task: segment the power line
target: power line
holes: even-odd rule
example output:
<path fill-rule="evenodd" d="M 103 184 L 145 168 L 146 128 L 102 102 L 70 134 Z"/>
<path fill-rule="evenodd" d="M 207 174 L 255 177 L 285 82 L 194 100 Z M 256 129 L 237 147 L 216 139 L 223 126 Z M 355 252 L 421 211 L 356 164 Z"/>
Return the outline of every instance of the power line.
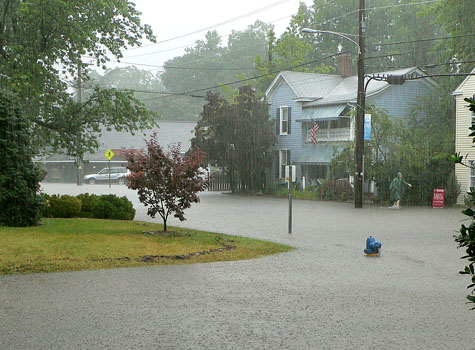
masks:
<path fill-rule="evenodd" d="M 211 29 L 233 22 L 253 15 L 267 10 L 280 5 L 291 0 L 281 0 L 276 2 L 258 9 L 236 17 L 207 27 L 196 30 L 192 32 L 181 35 L 153 43 L 139 47 L 129 49 L 128 50 L 141 48 L 155 45 L 167 42 L 185 37 L 205 31 Z"/>
<path fill-rule="evenodd" d="M 440 66 L 449 65 L 455 65 L 471 63 L 475 63 L 475 59 L 470 61 L 454 61 L 442 63 L 427 63 L 419 64 L 415 67 L 419 68 L 423 68 L 428 69 Z M 377 67 L 381 67 L 383 69 L 389 69 L 406 68 L 410 68 L 415 66 L 413 65 L 399 65 L 383 66 L 381 65 Z M 376 67 L 372 66 L 373 70 L 374 69 Z"/>
<path fill-rule="evenodd" d="M 276 74 L 283 70 L 289 70 L 307 65 L 338 56 L 344 54 L 348 53 L 350 51 L 342 52 L 323 57 L 319 59 L 292 66 L 281 69 L 280 70 L 267 73 L 236 81 L 221 84 L 210 87 L 202 88 L 180 93 L 180 95 L 189 95 L 194 93 L 213 89 L 236 84 L 247 81 L 252 80 L 271 75 Z M 143 100 L 144 101 L 153 100 L 168 97 L 166 96 L 159 97 Z"/>
<path fill-rule="evenodd" d="M 135 65 L 151 67 L 158 68 L 174 69 L 191 70 L 213 71 L 232 71 L 236 70 L 240 71 L 245 70 L 254 70 L 258 68 L 256 67 L 251 67 L 229 68 L 212 68 L 190 67 L 170 66 L 156 65 L 146 64 L 127 62 L 122 61 L 110 60 L 110 62 L 113 62 L 123 64 Z"/>
<path fill-rule="evenodd" d="M 469 34 L 442 37 L 432 38 L 414 40 L 386 43 L 368 45 L 367 44 L 366 48 L 375 47 L 380 47 L 385 46 L 396 45 L 414 43 L 424 42 L 441 40 L 456 39 L 454 38 L 468 37 L 475 36 L 474 32 Z"/>
<path fill-rule="evenodd" d="M 366 57 L 365 60 L 381 58 L 384 58 L 396 56 L 400 56 L 418 53 L 431 52 L 443 51 L 447 51 L 448 50 L 444 48 L 442 49 L 431 49 L 415 51 L 399 53 L 391 53 L 386 55 L 374 56 L 370 57 Z"/>
<path fill-rule="evenodd" d="M 284 68 L 280 70 L 252 77 L 207 88 L 198 89 L 193 91 L 180 93 L 159 91 L 129 89 L 125 88 L 114 88 L 115 90 L 122 91 L 126 91 L 136 93 L 150 93 L 164 95 L 160 97 L 141 100 L 144 101 L 154 100 L 160 98 L 174 96 L 203 98 L 204 96 L 191 95 L 192 93 L 221 87 L 231 85 L 266 76 L 278 73 L 284 70 L 289 70 L 313 63 L 340 55 L 348 53 L 348 51 L 346 52 L 339 53 L 324 57 L 320 59 Z M 475 75 L 475 73 L 454 73 L 452 74 L 435 74 L 420 76 L 419 74 L 415 79 L 420 79 L 425 77 L 446 76 L 460 76 Z M 475 60 L 471 61 L 459 61 L 440 63 L 417 65 L 420 66 L 436 66 L 457 64 L 470 63 L 475 63 Z M 316 78 L 307 78 L 299 81 L 295 84 L 299 85 L 314 81 Z M 399 68 L 409 68 L 414 67 L 413 65 L 407 66 L 391 66 L 385 67 L 386 69 Z M 379 76 L 371 76 L 371 74 L 381 74 L 379 73 L 371 73 L 367 75 L 370 76 L 375 80 L 379 80 Z M 333 76 L 326 79 L 318 80 L 321 82 L 336 79 Z M 86 90 L 93 90 L 93 87 L 86 88 Z M 69 84 L 71 86 L 76 88 L 76 84 Z"/>

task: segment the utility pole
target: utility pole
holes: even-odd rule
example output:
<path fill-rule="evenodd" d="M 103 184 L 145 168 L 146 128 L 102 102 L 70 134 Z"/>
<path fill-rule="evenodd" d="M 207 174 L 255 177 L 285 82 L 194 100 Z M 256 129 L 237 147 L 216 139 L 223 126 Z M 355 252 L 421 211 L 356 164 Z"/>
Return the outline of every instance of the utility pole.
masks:
<path fill-rule="evenodd" d="M 363 208 L 363 173 L 364 151 L 364 125 L 365 103 L 365 95 L 364 78 L 365 74 L 364 70 L 365 42 L 365 0 L 360 0 L 359 19 L 359 45 L 360 49 L 357 68 L 358 68 L 358 81 L 357 104 L 356 127 L 356 139 L 355 152 L 356 168 L 354 180 L 355 198 L 355 208 Z"/>

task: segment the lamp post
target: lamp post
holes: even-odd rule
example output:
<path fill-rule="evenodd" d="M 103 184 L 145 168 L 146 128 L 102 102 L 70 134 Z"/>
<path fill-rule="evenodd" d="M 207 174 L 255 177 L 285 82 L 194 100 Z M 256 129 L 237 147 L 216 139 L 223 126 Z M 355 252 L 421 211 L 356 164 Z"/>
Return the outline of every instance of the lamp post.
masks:
<path fill-rule="evenodd" d="M 356 168 L 354 180 L 355 200 L 355 208 L 363 208 L 363 170 L 364 148 L 364 125 L 365 103 L 365 93 L 364 78 L 365 74 L 364 70 L 365 38 L 365 0 L 360 0 L 359 19 L 359 41 L 358 43 L 343 34 L 337 32 L 322 30 L 318 30 L 307 28 L 302 29 L 302 33 L 325 33 L 339 36 L 349 41 L 357 46 L 359 55 L 357 68 L 358 76 L 357 104 L 356 127 L 356 133 L 355 156 Z"/>
<path fill-rule="evenodd" d="M 358 51 L 360 54 L 361 50 L 360 46 L 357 42 L 346 36 L 341 33 L 336 32 L 332 31 L 323 30 L 319 30 L 308 28 L 303 28 L 301 31 L 304 33 L 310 33 L 314 34 L 319 33 L 323 33 L 332 34 L 343 38 L 349 41 L 357 46 L 359 51 Z"/>

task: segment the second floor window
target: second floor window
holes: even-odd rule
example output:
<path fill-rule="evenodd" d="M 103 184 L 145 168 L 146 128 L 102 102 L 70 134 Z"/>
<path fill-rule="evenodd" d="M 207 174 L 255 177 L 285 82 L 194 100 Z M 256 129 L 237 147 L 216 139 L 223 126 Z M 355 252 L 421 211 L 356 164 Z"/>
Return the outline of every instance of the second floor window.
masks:
<path fill-rule="evenodd" d="M 287 135 L 291 134 L 291 107 L 285 106 L 283 106 L 276 109 L 276 134 L 279 135 Z"/>

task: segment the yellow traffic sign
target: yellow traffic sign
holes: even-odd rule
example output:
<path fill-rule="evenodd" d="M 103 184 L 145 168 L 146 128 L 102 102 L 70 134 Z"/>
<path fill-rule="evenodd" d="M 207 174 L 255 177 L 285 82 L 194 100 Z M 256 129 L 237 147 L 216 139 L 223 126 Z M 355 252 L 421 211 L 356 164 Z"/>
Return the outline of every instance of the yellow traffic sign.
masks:
<path fill-rule="evenodd" d="M 108 149 L 105 154 L 106 158 L 108 158 L 110 161 L 114 156 L 115 154 L 109 149 Z"/>

